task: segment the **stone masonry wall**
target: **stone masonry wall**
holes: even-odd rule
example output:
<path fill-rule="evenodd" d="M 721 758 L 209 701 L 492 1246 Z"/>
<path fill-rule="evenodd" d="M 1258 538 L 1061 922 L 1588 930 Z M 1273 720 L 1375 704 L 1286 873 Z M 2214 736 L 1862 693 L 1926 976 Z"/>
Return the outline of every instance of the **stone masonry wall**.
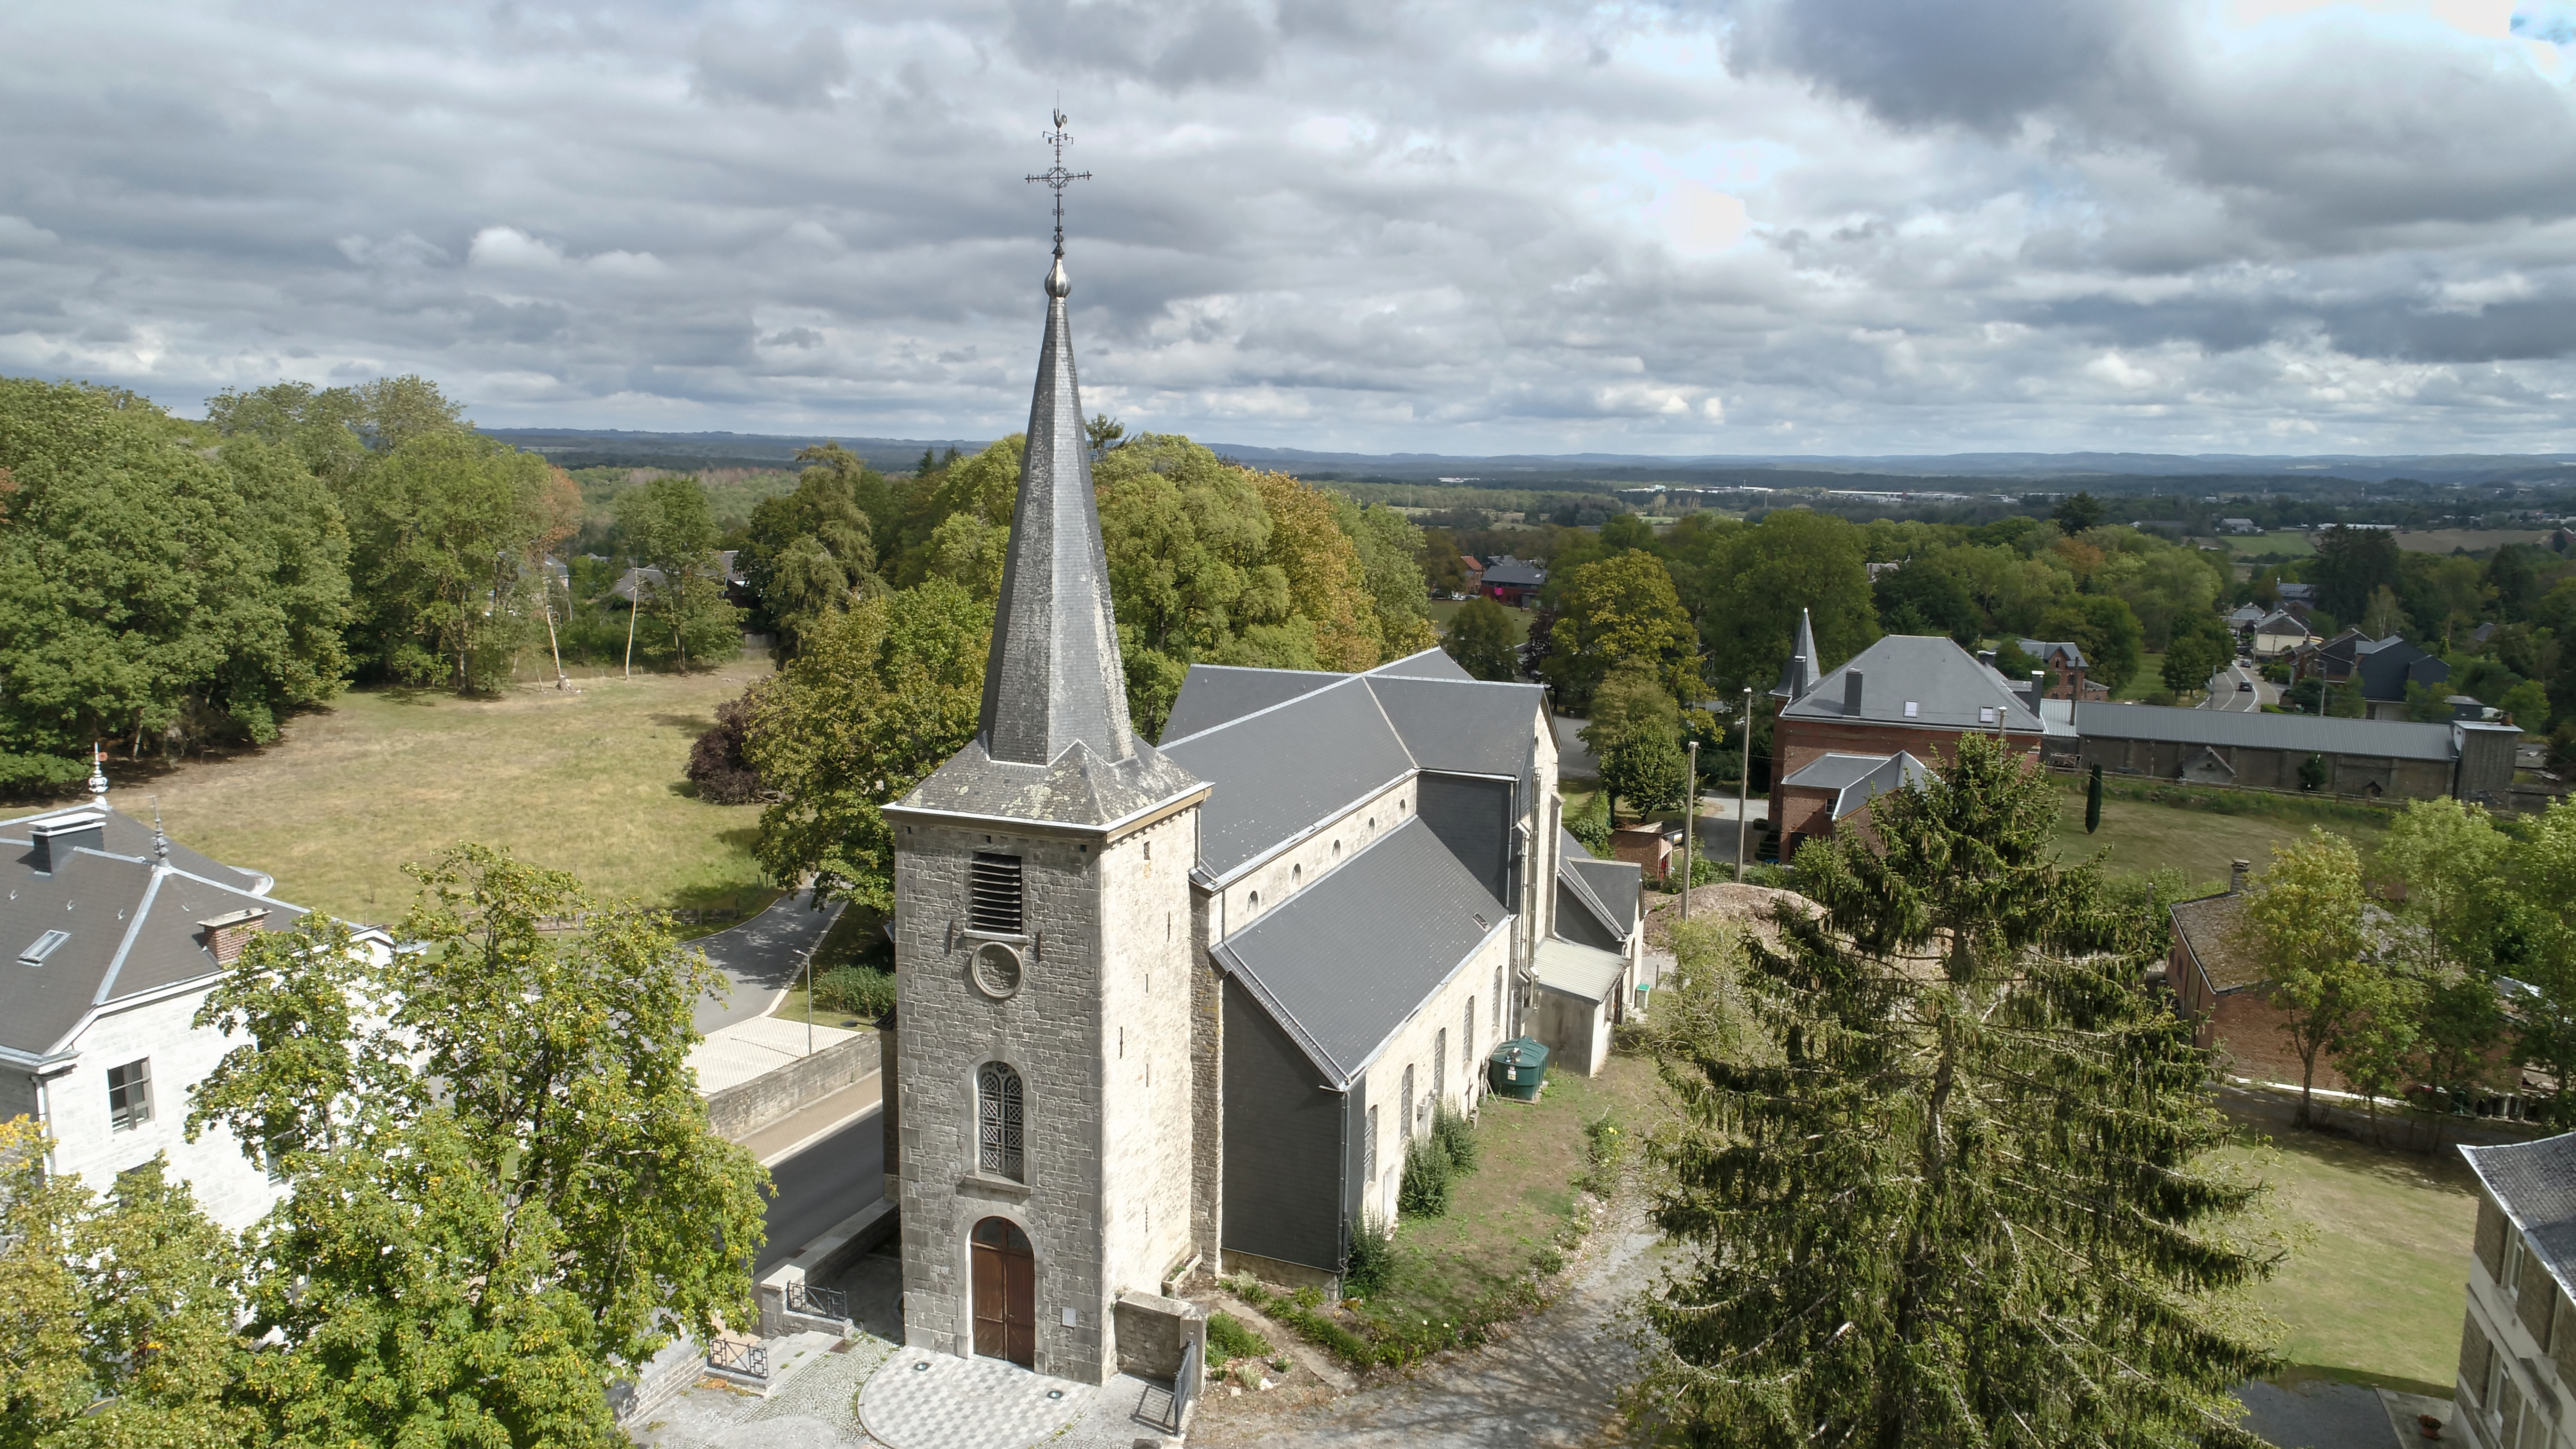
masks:
<path fill-rule="evenodd" d="M 1409 821 L 1418 804 L 1415 776 L 1408 777 L 1361 801 L 1321 825 L 1303 839 L 1226 884 L 1221 895 L 1217 938 L 1246 926 L 1331 870 L 1344 856 L 1356 852 L 1381 835 Z"/>
<path fill-rule="evenodd" d="M 1363 1073 L 1366 1101 L 1377 1106 L 1377 1176 L 1363 1187 L 1361 1201 L 1392 1222 L 1406 1143 L 1403 1082 L 1407 1066 L 1414 1069 L 1413 1132 L 1428 1130 L 1434 1080 L 1433 1064 L 1443 1029 L 1447 1034 L 1447 1062 L 1441 1085 L 1446 1098 L 1463 1109 L 1473 1109 L 1484 1090 L 1481 1062 L 1500 1040 L 1492 1034 L 1491 992 L 1495 967 L 1509 961 L 1513 933 L 1498 928 L 1460 970 L 1438 988 L 1396 1032 L 1381 1055 Z M 1470 999 L 1476 1003 L 1475 1039 L 1469 1044 L 1463 1038 L 1465 1009 Z"/>
<path fill-rule="evenodd" d="M 1216 896 L 1193 888 L 1190 895 L 1192 929 L 1189 974 L 1191 993 L 1191 1136 L 1193 1145 L 1191 1219 L 1192 1249 L 1211 1269 L 1220 1264 L 1223 1226 L 1224 1122 L 1223 1063 L 1223 976 L 1210 957 Z"/>
<path fill-rule="evenodd" d="M 1014 1222 L 1028 1236 L 1036 1256 L 1036 1369 L 1090 1383 L 1115 1370 L 1110 1307 L 1122 1288 L 1153 1288 L 1152 1268 L 1130 1282 L 1136 1263 L 1187 1242 L 1188 866 L 1194 854 L 1195 811 L 1187 811 L 1110 845 L 968 825 L 914 823 L 897 826 L 896 943 L 901 1009 L 896 1078 L 907 1343 L 965 1356 L 973 1352 L 969 1233 L 988 1215 Z M 997 1002 L 974 986 L 967 965 L 976 942 L 964 938 L 968 862 L 979 849 L 1021 857 L 1027 932 L 1020 990 Z M 1025 1091 L 1025 1184 L 995 1180 L 976 1170 L 975 1073 L 996 1059 L 1020 1072 Z M 1142 1221 L 1149 1206 L 1157 1219 L 1149 1236 Z"/>

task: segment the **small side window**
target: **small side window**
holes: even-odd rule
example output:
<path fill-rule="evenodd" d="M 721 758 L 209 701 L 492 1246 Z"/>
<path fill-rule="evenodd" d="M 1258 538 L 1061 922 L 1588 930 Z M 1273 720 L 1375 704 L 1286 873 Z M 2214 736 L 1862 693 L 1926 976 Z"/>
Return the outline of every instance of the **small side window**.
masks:
<path fill-rule="evenodd" d="M 151 1121 L 152 1111 L 148 1058 L 108 1069 L 111 1126 L 114 1131 L 131 1130 Z"/>

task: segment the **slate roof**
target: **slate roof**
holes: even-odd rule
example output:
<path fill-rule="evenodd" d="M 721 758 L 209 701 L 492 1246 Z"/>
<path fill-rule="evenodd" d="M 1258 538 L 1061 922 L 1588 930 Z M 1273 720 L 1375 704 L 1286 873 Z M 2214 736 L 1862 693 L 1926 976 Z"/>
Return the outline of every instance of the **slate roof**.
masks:
<path fill-rule="evenodd" d="M 2462 1145 L 2459 1150 L 2510 1221 L 2519 1229 L 2563 1291 L 2576 1296 L 2576 1132 L 2533 1141 L 2487 1146 Z"/>
<path fill-rule="evenodd" d="M 1177 741 L 1227 722 L 1306 694 L 1347 677 L 1336 673 L 1195 664 L 1188 668 L 1183 687 L 1168 714 L 1162 737 L 1166 743 Z"/>
<path fill-rule="evenodd" d="M 2253 627 L 2255 633 L 2295 633 L 2303 637 L 2309 633 L 2306 623 L 2297 616 L 2286 610 L 2275 610 L 2258 621 Z"/>
<path fill-rule="evenodd" d="M 1131 731 L 1067 314 L 1069 287 L 1060 252 L 1046 281 L 1047 317 L 986 674 L 977 737 L 905 796 L 894 809 L 1094 827 L 1129 819 L 1203 788 L 1185 771 Z"/>
<path fill-rule="evenodd" d="M 2249 603 L 2239 607 L 2226 616 L 2226 622 L 2233 627 L 2243 628 L 2252 626 L 2261 621 L 2266 615 L 2266 611 L 2257 605 Z"/>
<path fill-rule="evenodd" d="M 1537 943 L 1531 976 L 1538 984 L 1597 1004 L 1608 1000 L 1614 994 L 1627 963 L 1623 956 L 1599 948 L 1551 937 Z"/>
<path fill-rule="evenodd" d="M 2043 641 L 2025 638 L 2017 640 L 2017 647 L 2024 653 L 2045 663 L 2050 661 L 2053 655 L 2063 655 L 2065 667 L 2082 668 L 2090 667 L 2078 644 L 2072 641 Z"/>
<path fill-rule="evenodd" d="M 2447 682 L 2451 673 L 2449 664 L 2396 634 L 2382 640 L 2365 642 L 2355 651 L 2354 668 L 2361 678 L 2364 697 L 2373 701 L 2403 701 L 2409 684 L 2434 685 Z"/>
<path fill-rule="evenodd" d="M 1435 646 L 1387 663 L 1365 672 L 1380 677 L 1402 677 L 1474 682 L 1478 682 L 1444 650 Z"/>
<path fill-rule="evenodd" d="M 1784 663 L 1781 675 L 1770 695 L 1785 701 L 1794 701 L 1808 692 L 1817 680 L 1820 663 L 1812 628 L 1811 611 L 1802 607 L 1800 626 L 1794 638 L 1791 653 Z"/>
<path fill-rule="evenodd" d="M 1201 812 L 1200 862 L 1219 881 L 1413 770 L 1519 779 L 1528 772 L 1543 694 L 1541 686 L 1445 677 L 1446 656 L 1417 655 L 1360 675 L 1281 672 L 1293 683 L 1315 686 L 1276 703 L 1248 709 L 1272 684 L 1240 678 L 1258 671 L 1192 665 L 1173 711 L 1174 721 L 1224 717 L 1183 737 L 1167 728 L 1163 753 L 1173 764 L 1216 787 Z"/>
<path fill-rule="evenodd" d="M 2081 701 L 2074 708 L 2076 733 L 2087 739 L 2119 739 L 2448 762 L 2456 758 L 2453 727 L 2448 724 L 2403 722 Z"/>
<path fill-rule="evenodd" d="M 2276 584 L 2279 598 L 2286 602 L 2313 602 L 2316 596 L 2316 585 L 2309 583 L 2283 581 Z"/>
<path fill-rule="evenodd" d="M 1536 588 L 1544 585 L 1546 577 L 1545 570 L 1534 563 L 1504 555 L 1491 560 L 1480 579 L 1483 585 Z"/>
<path fill-rule="evenodd" d="M 0 874 L 7 882 L 7 899 L 0 902 L 0 1053 L 27 1064 L 61 1051 L 96 1010 L 120 1001 L 211 977 L 222 969 L 210 952 L 202 922 L 244 910 L 266 911 L 270 930 L 287 927 L 304 909 L 264 897 L 265 877 L 217 865 L 174 844 L 167 865 L 151 858 L 149 828 L 110 810 L 102 849 L 75 848 L 45 876 L 34 871 L 27 827 L 42 816 L 0 822 Z M 68 936 L 34 965 L 21 958 L 50 929 Z"/>
<path fill-rule="evenodd" d="M 1335 1090 L 1348 1088 L 1427 998 L 1458 971 L 1495 931 L 1508 929 L 1509 915 L 1498 909 L 1484 887 L 1417 816 L 1386 833 L 1212 948 L 1220 963 L 1249 989 L 1299 1044 Z"/>
<path fill-rule="evenodd" d="M 1891 635 L 1880 639 L 1780 710 L 1781 719 L 1835 721 L 1848 719 L 1924 728 L 1973 730 L 2003 727 L 2018 733 L 2039 733 L 2043 725 L 2028 701 L 1999 674 L 1946 637 Z M 1847 680 L 1854 670 L 1863 673 L 1863 704 L 1856 717 L 1847 711 Z M 2002 713 L 1981 718 L 1980 709 Z"/>
<path fill-rule="evenodd" d="M 1875 795 L 1910 785 L 1919 785 L 1930 778 L 1930 769 L 1908 752 L 1900 751 L 1888 756 L 1829 752 L 1781 780 L 1782 786 L 1833 791 L 1836 797 L 1831 811 L 1832 819 L 1841 820 L 1866 805 Z"/>
<path fill-rule="evenodd" d="M 1582 907 L 1613 935 L 1624 937 L 1636 928 L 1642 889 L 1642 867 L 1635 862 L 1605 861 L 1594 858 L 1577 838 L 1560 826 L 1557 875 Z"/>
<path fill-rule="evenodd" d="M 263 873 L 222 864 L 174 840 L 167 843 L 169 863 L 181 871 L 262 896 L 275 887 L 273 878 Z M 152 857 L 153 827 L 112 807 L 104 813 L 102 848 L 108 853 L 143 859 Z M 16 862 L 30 845 L 29 826 L 49 818 L 88 811 L 94 807 L 82 805 L 0 819 L 0 860 Z"/>
<path fill-rule="evenodd" d="M 2240 894 L 2226 893 L 2174 904 L 2169 910 L 2176 937 L 2184 943 L 2188 955 L 2198 963 L 2214 991 L 2228 992 L 2261 984 L 2266 978 L 2258 963 L 2234 941 L 2233 932 L 2247 898 Z"/>

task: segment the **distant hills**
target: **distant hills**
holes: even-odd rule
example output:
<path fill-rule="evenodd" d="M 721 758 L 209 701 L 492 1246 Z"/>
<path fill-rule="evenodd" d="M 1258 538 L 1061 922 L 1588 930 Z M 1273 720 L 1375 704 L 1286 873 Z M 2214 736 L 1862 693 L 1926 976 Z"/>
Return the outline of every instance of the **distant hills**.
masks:
<path fill-rule="evenodd" d="M 2108 492 L 2158 492 L 2184 484 L 2307 490 L 2337 482 L 2370 484 L 2406 480 L 2434 485 L 2576 487 L 2576 454 L 2301 455 L 1987 452 L 1938 455 L 1640 455 L 1599 453 L 1472 456 L 1419 453 L 1366 454 L 1211 443 L 1213 450 L 1236 461 L 1310 477 L 1414 483 L 1448 481 L 1495 488 L 1628 487 L 1661 482 L 1686 486 L 1853 487 L 1868 479 L 1902 479 L 1910 489 L 1954 484 L 1986 487 L 2085 486 Z M 483 431 L 567 467 L 617 466 L 701 469 L 724 467 L 793 467 L 797 450 L 827 440 L 819 436 L 514 428 Z M 977 452 L 988 440 L 843 437 L 836 441 L 881 469 L 910 469 L 926 450 Z"/>

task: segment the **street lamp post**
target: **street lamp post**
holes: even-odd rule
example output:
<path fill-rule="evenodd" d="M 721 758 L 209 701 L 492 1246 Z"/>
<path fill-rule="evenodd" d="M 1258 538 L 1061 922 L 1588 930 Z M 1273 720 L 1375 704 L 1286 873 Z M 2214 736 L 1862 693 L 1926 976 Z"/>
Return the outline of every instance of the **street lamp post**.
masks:
<path fill-rule="evenodd" d="M 1739 775 L 1739 826 L 1735 870 L 1735 882 L 1741 884 L 1744 878 L 1749 806 L 1749 774 L 1750 740 L 1752 726 L 1753 692 L 1748 684 L 1743 689 L 1742 713 L 1740 717 L 1742 733 L 1742 762 Z"/>
<path fill-rule="evenodd" d="M 1697 803 L 1696 739 L 1687 744 L 1686 791 L 1683 852 L 1683 881 L 1680 916 L 1685 923 L 1689 918 L 1690 894 L 1693 884 L 1693 860 L 1694 828 Z"/>

